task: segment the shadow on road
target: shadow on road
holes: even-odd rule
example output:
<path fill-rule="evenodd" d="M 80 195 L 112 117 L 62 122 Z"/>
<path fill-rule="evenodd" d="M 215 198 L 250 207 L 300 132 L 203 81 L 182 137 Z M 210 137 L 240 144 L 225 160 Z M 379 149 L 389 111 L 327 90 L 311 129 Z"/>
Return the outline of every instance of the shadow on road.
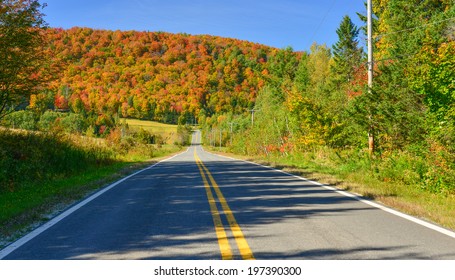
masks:
<path fill-rule="evenodd" d="M 193 145 L 186 154 L 162 163 L 131 178 L 105 193 L 8 256 L 12 259 L 220 259 L 220 253 L 204 186 L 192 152 L 199 145 Z M 455 258 L 453 240 L 446 252 L 434 252 L 430 255 L 422 250 L 419 243 L 396 239 L 404 234 L 385 231 L 390 236 L 382 236 L 382 240 L 369 240 L 385 234 L 376 232 L 381 227 L 370 220 L 379 210 L 345 196 L 291 176 L 241 161 L 228 160 L 205 152 L 201 158 L 216 180 L 245 235 L 257 259 L 400 259 Z M 223 216 L 223 224 L 228 229 L 228 224 Z M 351 226 L 345 226 L 347 220 L 351 221 Z M 238 252 L 234 252 L 239 259 Z"/>

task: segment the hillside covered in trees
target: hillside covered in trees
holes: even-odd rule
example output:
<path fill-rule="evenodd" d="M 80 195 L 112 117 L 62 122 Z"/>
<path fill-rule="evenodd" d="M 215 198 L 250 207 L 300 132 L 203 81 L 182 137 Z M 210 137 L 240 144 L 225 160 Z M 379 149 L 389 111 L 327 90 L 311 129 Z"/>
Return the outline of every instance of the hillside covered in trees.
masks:
<path fill-rule="evenodd" d="M 76 113 L 84 111 L 111 116 L 117 115 L 129 117 L 175 123 L 193 122 L 200 114 L 204 115 L 225 112 L 239 112 L 252 107 L 259 89 L 263 87 L 267 74 L 267 60 L 274 56 L 277 50 L 265 46 L 237 40 L 210 36 L 193 36 L 185 34 L 173 34 L 160 32 L 112 31 L 83 28 L 73 28 L 68 30 L 56 29 L 47 29 L 46 34 L 55 64 L 60 66 L 61 72 L 57 73 L 57 78 L 50 86 L 49 96 L 42 95 L 33 97 L 30 107 L 37 107 L 41 99 L 49 98 L 55 100 L 53 105 L 60 110 L 70 110 Z"/>

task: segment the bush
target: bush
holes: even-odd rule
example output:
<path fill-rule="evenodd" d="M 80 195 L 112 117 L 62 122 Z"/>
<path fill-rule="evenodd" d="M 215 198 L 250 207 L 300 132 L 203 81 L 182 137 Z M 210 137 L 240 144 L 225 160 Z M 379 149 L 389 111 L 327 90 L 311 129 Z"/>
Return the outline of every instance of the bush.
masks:
<path fill-rule="evenodd" d="M 429 150 L 425 155 L 424 162 L 425 160 L 425 167 L 423 170 L 421 186 L 422 189 L 435 193 L 448 194 L 455 194 L 455 155 L 450 151 L 450 147 L 448 147 L 436 142 L 431 142 Z"/>
<path fill-rule="evenodd" d="M 192 130 L 190 126 L 188 125 L 184 125 L 186 126 L 179 125 L 177 129 L 177 139 L 174 144 L 177 145 L 183 145 L 181 146 L 189 145 L 191 142 L 191 138 Z"/>
<path fill-rule="evenodd" d="M 82 134 L 87 128 L 87 122 L 83 116 L 79 114 L 75 114 L 71 113 L 64 117 L 61 121 L 61 125 L 65 131 L 69 133 L 73 133 Z"/>
<path fill-rule="evenodd" d="M 146 144 L 155 144 L 155 136 L 150 132 L 142 128 L 140 128 L 135 134 L 134 132 L 134 137 L 139 143 Z"/>
<path fill-rule="evenodd" d="M 6 122 L 9 127 L 15 128 L 19 129 L 32 130 L 36 129 L 36 125 L 35 116 L 33 112 L 24 110 L 20 110 L 22 111 L 17 111 L 12 113 L 6 117 Z"/>
<path fill-rule="evenodd" d="M 38 128 L 43 131 L 48 131 L 52 130 L 55 126 L 58 120 L 62 118 L 64 114 L 52 111 L 45 111 L 41 116 L 37 124 Z"/>

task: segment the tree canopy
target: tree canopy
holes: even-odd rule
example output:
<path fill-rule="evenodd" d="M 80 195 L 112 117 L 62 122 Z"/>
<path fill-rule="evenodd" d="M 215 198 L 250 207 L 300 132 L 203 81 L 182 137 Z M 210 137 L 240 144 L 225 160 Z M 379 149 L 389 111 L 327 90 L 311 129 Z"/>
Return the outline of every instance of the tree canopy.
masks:
<path fill-rule="evenodd" d="M 42 5 L 37 1 L 13 0 L 2 0 L 0 3 L 0 118 L 5 115 L 8 111 L 22 102 L 26 101 L 26 97 L 37 90 L 39 85 L 43 82 L 43 73 L 42 68 L 45 61 L 45 57 L 42 52 L 42 48 L 44 41 L 42 34 L 43 29 L 46 25 L 41 12 Z"/>

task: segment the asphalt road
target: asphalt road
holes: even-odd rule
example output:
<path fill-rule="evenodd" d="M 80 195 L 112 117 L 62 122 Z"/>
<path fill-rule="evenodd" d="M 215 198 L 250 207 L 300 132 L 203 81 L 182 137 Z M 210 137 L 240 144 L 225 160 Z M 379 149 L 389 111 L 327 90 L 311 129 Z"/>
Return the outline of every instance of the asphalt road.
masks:
<path fill-rule="evenodd" d="M 40 229 L 24 239 L 0 252 L 0 258 L 7 259 L 177 259 L 340 259 L 455 259 L 455 234 L 436 227 L 428 224 L 420 224 L 309 181 L 261 166 L 208 153 L 198 144 L 200 135 L 196 133 L 193 137 L 193 145 L 187 151 L 136 174 L 111 187 L 76 210 L 52 221 L 45 230 Z"/>

